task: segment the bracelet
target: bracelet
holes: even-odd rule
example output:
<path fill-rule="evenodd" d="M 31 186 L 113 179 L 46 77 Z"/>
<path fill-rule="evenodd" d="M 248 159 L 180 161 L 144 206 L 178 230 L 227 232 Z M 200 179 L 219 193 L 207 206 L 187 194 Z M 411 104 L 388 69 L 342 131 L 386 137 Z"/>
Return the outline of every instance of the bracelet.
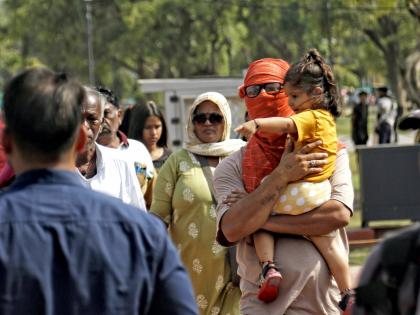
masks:
<path fill-rule="evenodd" d="M 256 130 L 258 130 L 260 126 L 259 125 L 256 120 L 257 119 L 253 119 L 253 122 L 254 120 Z"/>

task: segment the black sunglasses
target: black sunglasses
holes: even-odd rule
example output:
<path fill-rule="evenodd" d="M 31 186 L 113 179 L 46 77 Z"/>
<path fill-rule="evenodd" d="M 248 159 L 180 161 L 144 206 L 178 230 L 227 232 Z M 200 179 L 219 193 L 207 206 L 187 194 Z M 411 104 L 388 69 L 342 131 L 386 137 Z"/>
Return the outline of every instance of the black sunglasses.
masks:
<path fill-rule="evenodd" d="M 208 120 L 211 124 L 220 124 L 223 120 L 223 116 L 217 113 L 212 113 L 208 114 L 202 113 L 197 113 L 199 114 L 195 114 L 192 119 L 193 123 L 202 124 L 206 124 L 204 123 Z"/>
<path fill-rule="evenodd" d="M 247 86 L 245 89 L 245 93 L 249 98 L 253 98 L 258 96 L 261 90 L 263 89 L 265 90 L 267 94 L 273 95 L 279 93 L 284 86 L 281 83 L 277 82 L 269 82 L 271 83 L 267 83 L 254 85 Z"/>

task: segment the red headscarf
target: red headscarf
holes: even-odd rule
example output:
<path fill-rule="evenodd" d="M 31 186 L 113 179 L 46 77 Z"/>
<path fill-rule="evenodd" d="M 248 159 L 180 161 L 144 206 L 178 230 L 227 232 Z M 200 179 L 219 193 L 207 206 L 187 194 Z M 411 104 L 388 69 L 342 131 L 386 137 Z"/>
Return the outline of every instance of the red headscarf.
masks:
<path fill-rule="evenodd" d="M 280 117 L 288 117 L 294 113 L 288 105 L 288 98 L 283 91 L 274 95 L 269 95 L 263 89 L 258 96 L 254 98 L 248 98 L 245 94 L 245 87 L 256 84 L 260 84 L 274 82 L 284 83 L 284 78 L 289 67 L 288 63 L 280 59 L 265 58 L 251 62 L 244 80 L 244 84 L 239 87 L 239 97 L 244 98 L 250 119 L 279 116 Z M 257 188 L 263 178 L 269 174 L 278 164 L 283 153 L 287 134 L 264 133 L 259 131 L 250 138 L 246 148 L 242 166 L 243 174 L 243 181 L 247 192 L 251 192 Z"/>

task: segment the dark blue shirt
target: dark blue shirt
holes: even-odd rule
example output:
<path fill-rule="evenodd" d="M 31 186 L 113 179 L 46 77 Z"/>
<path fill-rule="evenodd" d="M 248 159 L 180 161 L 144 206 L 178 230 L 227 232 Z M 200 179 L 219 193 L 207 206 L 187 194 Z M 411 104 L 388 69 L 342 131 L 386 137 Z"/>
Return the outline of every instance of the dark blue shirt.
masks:
<path fill-rule="evenodd" d="M 198 314 L 189 279 L 170 240 L 162 223 L 155 217 L 123 203 L 119 200 L 91 190 L 82 183 L 76 173 L 44 169 L 26 172 L 17 178 L 9 190 L 0 196 L 0 314 L 55 314 Z"/>

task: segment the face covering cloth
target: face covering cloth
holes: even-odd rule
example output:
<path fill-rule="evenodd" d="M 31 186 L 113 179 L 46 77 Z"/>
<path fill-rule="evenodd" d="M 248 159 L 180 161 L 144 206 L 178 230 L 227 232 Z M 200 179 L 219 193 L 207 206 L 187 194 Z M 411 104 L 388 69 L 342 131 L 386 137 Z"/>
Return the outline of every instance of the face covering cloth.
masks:
<path fill-rule="evenodd" d="M 250 120 L 258 118 L 275 117 L 288 117 L 294 113 L 292 109 L 288 106 L 288 99 L 283 88 L 276 94 L 268 94 L 262 89 L 257 97 L 250 98 L 245 94 L 245 88 L 251 85 L 262 84 L 274 82 L 279 82 L 283 84 L 285 76 L 289 67 L 288 63 L 280 59 L 265 58 L 252 62 L 249 66 L 247 73 L 244 80 L 244 84 L 239 87 L 239 96 L 244 99 Z M 287 134 L 281 133 L 277 134 L 258 131 L 249 139 L 245 152 L 242 166 L 243 174 L 243 181 L 247 192 L 251 192 L 257 188 L 263 178 L 271 173 L 274 168 L 278 165 L 284 150 Z"/>

